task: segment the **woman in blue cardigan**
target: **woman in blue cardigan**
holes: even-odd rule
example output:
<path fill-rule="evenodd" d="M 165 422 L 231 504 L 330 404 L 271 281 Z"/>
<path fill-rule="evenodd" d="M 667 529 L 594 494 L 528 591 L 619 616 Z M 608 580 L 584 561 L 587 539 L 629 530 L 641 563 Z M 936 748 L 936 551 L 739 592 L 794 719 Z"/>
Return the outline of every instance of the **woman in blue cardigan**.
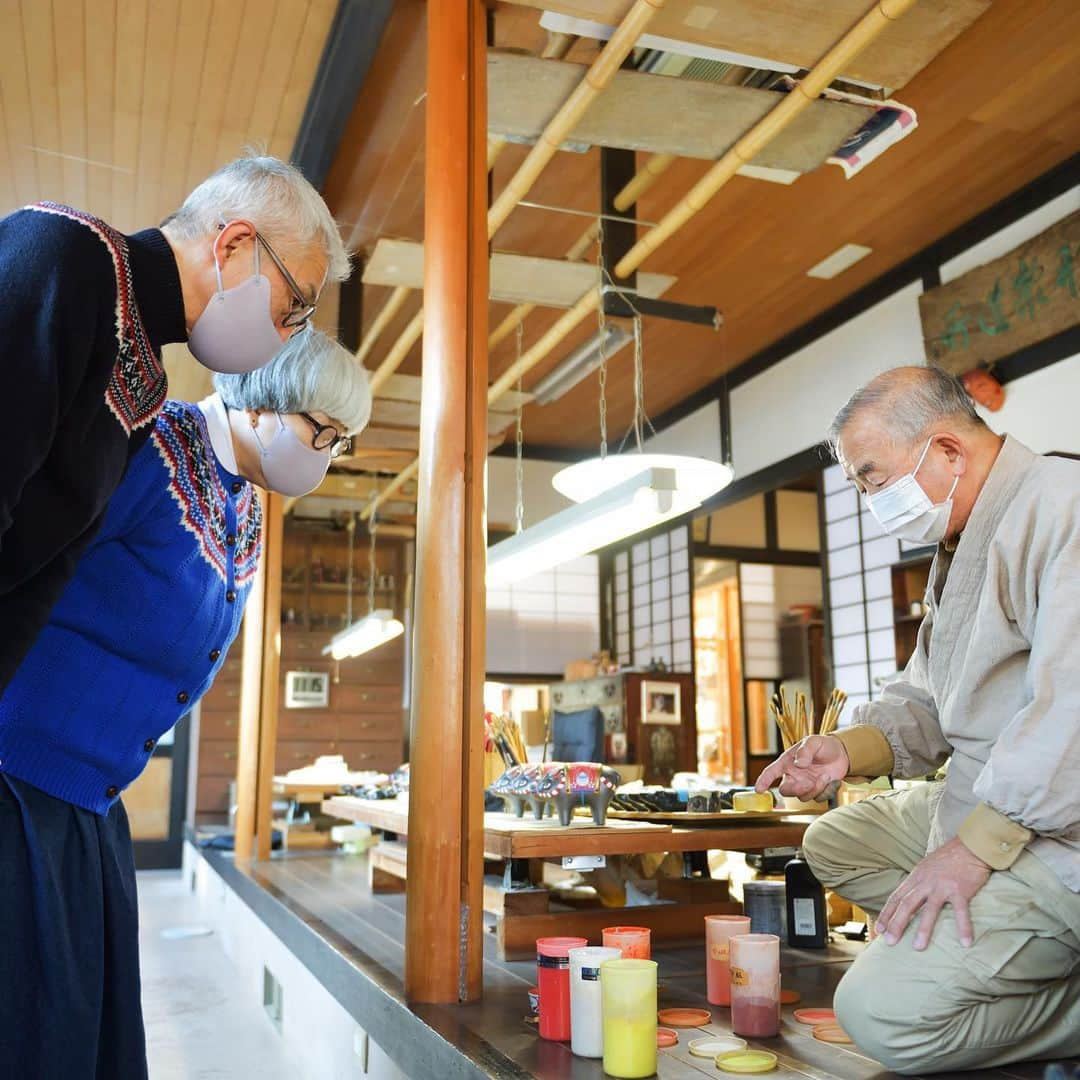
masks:
<path fill-rule="evenodd" d="M 255 373 L 215 376 L 216 394 L 197 404 L 169 400 L 157 419 L 152 436 L 136 454 L 50 619 L 0 698 L 0 890 L 3 936 L 0 952 L 0 1053 L 3 1074 L 45 1080 L 62 1077 L 126 1079 L 146 1077 L 138 961 L 136 892 L 132 845 L 120 794 L 144 769 L 160 737 L 206 693 L 237 633 L 260 553 L 260 506 L 253 484 L 294 497 L 317 488 L 331 463 L 369 419 L 371 402 L 366 375 L 349 352 L 320 333 L 308 330 L 291 339 L 275 360 Z"/>

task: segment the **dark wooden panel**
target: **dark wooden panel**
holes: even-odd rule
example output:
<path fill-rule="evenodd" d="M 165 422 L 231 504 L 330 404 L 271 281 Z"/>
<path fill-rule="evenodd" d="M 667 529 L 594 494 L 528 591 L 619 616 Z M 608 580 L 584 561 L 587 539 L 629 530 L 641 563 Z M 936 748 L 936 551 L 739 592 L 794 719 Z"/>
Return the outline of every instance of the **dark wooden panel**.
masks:
<path fill-rule="evenodd" d="M 213 776 L 218 777 L 222 776 L 233 777 L 237 769 L 237 741 L 235 737 L 231 739 L 200 739 L 199 756 L 199 766 L 200 778 Z"/>
<path fill-rule="evenodd" d="M 228 791 L 232 776 L 201 776 L 197 782 L 196 811 L 200 814 L 227 814 L 229 807 Z"/>

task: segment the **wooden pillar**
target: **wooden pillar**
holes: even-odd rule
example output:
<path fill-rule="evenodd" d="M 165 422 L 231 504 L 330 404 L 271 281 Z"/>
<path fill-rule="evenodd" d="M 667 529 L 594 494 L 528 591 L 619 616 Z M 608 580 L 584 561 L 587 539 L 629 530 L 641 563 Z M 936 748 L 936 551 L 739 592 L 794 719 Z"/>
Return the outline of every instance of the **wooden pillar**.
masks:
<path fill-rule="evenodd" d="M 237 807 L 235 827 L 235 856 L 238 861 L 249 860 L 254 851 L 259 859 L 268 859 L 271 848 L 271 791 L 275 757 L 280 663 L 280 621 L 284 499 L 280 494 L 258 491 L 263 507 L 262 557 L 245 609 L 243 628 L 243 659 L 238 740 Z"/>
<path fill-rule="evenodd" d="M 482 978 L 482 696 L 484 669 L 485 477 L 486 444 L 488 260 L 487 231 L 485 6 L 481 0 L 428 4 L 426 128 L 424 328 L 414 637 L 405 982 L 406 996 L 413 1002 L 448 1003 L 479 998 Z"/>

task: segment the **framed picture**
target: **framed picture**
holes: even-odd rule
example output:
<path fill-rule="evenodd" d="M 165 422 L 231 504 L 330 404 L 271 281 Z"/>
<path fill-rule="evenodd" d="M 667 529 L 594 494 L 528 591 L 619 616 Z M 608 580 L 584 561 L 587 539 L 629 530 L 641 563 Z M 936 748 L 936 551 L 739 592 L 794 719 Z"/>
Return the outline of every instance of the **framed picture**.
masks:
<path fill-rule="evenodd" d="M 681 687 L 679 682 L 643 680 L 641 686 L 641 721 L 646 724 L 681 725 Z"/>

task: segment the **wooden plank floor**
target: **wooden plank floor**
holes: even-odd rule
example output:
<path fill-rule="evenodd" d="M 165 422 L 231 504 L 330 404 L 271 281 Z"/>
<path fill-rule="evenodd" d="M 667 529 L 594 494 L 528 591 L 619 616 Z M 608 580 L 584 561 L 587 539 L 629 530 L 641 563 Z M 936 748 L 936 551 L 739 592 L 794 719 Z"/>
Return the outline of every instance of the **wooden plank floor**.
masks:
<path fill-rule="evenodd" d="M 351 943 L 400 981 L 404 960 L 404 894 L 372 894 L 367 884 L 367 857 L 308 852 L 277 857 L 254 871 L 255 879 L 280 892 Z M 484 999 L 478 1004 L 447 1009 L 466 1031 L 488 1043 L 539 1080 L 596 1080 L 604 1076 L 600 1062 L 573 1057 L 567 1045 L 540 1040 L 527 1018 L 527 988 L 535 984 L 535 966 L 529 962 L 500 962 L 494 958 L 494 938 L 485 940 Z M 793 1021 L 793 1007 L 785 1007 L 780 1037 L 750 1043 L 778 1054 L 780 1068 L 767 1075 L 783 1080 L 891 1080 L 896 1076 L 853 1048 L 824 1044 L 812 1039 L 809 1029 Z M 861 945 L 841 941 L 821 952 L 783 949 L 782 984 L 801 993 L 801 1006 L 831 1006 L 833 991 Z M 660 968 L 660 1007 L 689 1005 L 708 1007 L 704 994 L 704 949 L 680 947 L 653 951 Z M 660 1051 L 658 1074 L 661 1080 L 696 1080 L 702 1076 L 721 1076 L 711 1061 L 690 1056 L 686 1043 L 701 1034 L 730 1032 L 727 1009 L 713 1007 L 713 1023 L 701 1030 L 681 1031 L 678 1046 Z M 1045 1066 L 1034 1062 L 974 1073 L 933 1073 L 941 1080 L 982 1077 L 994 1080 L 1040 1080 Z"/>

